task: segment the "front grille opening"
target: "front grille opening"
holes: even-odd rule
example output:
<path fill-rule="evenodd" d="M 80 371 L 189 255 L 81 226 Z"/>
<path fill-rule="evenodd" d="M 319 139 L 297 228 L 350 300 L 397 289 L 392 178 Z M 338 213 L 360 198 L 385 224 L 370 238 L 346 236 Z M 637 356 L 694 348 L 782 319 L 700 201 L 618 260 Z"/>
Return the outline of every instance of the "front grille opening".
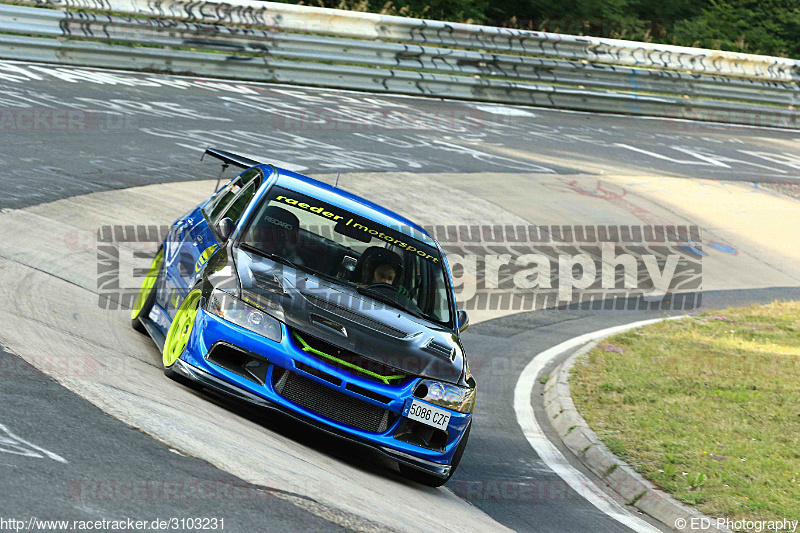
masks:
<path fill-rule="evenodd" d="M 345 388 L 356 393 L 380 402 L 387 404 L 391 402 L 391 398 L 385 396 L 359 386 L 352 383 L 348 383 Z"/>
<path fill-rule="evenodd" d="M 269 363 L 266 358 L 244 351 L 228 343 L 217 342 L 212 347 L 206 356 L 206 360 L 222 368 L 253 382 L 264 385 L 266 381 L 266 376 Z"/>
<path fill-rule="evenodd" d="M 414 445 L 437 451 L 445 451 L 449 435 L 447 431 L 438 429 L 407 418 L 403 418 L 394 435 L 395 439 Z"/>
<path fill-rule="evenodd" d="M 298 361 L 294 362 L 295 367 L 305 372 L 320 378 L 333 384 L 337 386 L 341 385 L 342 380 L 338 378 L 327 373 Z"/>
<path fill-rule="evenodd" d="M 395 385 L 400 383 L 409 376 L 405 373 L 388 365 L 364 357 L 317 338 L 294 330 L 291 335 L 299 349 L 326 362 L 326 363 L 368 379 L 390 385 Z"/>
<path fill-rule="evenodd" d="M 398 418 L 397 414 L 380 407 L 355 398 L 294 372 L 281 369 L 276 367 L 272 377 L 273 387 L 276 392 L 288 400 L 311 411 L 335 421 L 365 431 L 375 433 L 382 433 L 388 430 Z"/>

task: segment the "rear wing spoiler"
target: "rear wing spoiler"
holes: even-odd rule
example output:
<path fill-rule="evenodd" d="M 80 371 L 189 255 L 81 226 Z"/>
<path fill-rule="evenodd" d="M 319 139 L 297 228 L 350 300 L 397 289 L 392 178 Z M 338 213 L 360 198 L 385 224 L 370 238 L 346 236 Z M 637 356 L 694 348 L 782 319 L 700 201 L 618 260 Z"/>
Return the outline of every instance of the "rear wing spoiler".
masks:
<path fill-rule="evenodd" d="M 221 180 L 226 169 L 231 165 L 247 170 L 255 166 L 265 164 L 269 166 L 273 175 L 277 175 L 277 170 L 273 165 L 254 160 L 234 153 L 223 150 L 211 148 L 207 148 L 201 157 L 201 162 L 206 154 L 222 161 L 222 167 L 215 186 L 215 191 L 219 190 Z"/>
<path fill-rule="evenodd" d="M 230 152 L 223 150 L 211 148 L 207 148 L 201 158 L 201 162 L 206 154 L 223 161 L 223 170 L 231 165 L 244 169 L 248 169 L 265 163 L 258 161 Z"/>

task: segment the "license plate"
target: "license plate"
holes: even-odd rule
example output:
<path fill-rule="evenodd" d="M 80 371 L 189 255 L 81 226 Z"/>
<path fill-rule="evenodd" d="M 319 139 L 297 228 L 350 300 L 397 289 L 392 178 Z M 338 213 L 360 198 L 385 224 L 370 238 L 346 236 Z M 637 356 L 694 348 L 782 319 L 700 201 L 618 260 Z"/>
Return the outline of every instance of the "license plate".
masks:
<path fill-rule="evenodd" d="M 435 407 L 429 404 L 415 400 L 413 400 L 406 414 L 407 417 L 438 429 L 445 430 L 448 426 L 451 414 L 449 411 Z"/>

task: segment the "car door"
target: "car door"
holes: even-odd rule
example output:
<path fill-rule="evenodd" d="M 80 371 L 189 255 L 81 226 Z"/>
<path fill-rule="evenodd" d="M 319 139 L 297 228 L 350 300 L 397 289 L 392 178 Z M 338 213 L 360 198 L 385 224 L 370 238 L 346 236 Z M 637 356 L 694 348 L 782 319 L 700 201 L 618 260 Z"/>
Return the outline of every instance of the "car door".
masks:
<path fill-rule="evenodd" d="M 165 252 L 166 273 L 164 299 L 160 304 L 172 318 L 179 305 L 201 278 L 203 269 L 208 260 L 219 247 L 224 244 L 215 230 L 216 224 L 225 217 L 232 218 L 234 222 L 238 221 L 263 181 L 263 172 L 256 167 L 242 173 L 222 188 L 206 203 L 194 209 L 176 222 L 171 229 Z"/>
<path fill-rule="evenodd" d="M 188 217 L 190 221 L 179 245 L 181 258 L 176 269 L 179 279 L 177 284 L 180 288 L 180 297 L 170 301 L 168 311 L 170 316 L 174 316 L 174 312 L 186 296 L 201 278 L 205 264 L 218 248 L 224 244 L 216 229 L 217 223 L 224 218 L 229 218 L 237 224 L 264 180 L 264 173 L 258 168 L 253 168 L 240 174 L 211 198 L 209 202 L 190 213 Z"/>

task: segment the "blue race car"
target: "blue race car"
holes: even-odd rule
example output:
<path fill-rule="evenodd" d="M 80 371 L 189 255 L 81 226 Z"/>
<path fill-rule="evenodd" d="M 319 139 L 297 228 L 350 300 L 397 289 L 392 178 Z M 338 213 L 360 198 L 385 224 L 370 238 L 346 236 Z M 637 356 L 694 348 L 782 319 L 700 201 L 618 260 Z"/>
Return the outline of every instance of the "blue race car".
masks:
<path fill-rule="evenodd" d="M 244 170 L 206 201 L 175 222 L 152 263 L 133 305 L 132 326 L 150 335 L 162 350 L 165 373 L 178 381 L 223 392 L 266 408 L 278 410 L 317 428 L 373 448 L 396 461 L 403 475 L 429 486 L 442 486 L 457 468 L 468 440 L 477 386 L 469 370 L 459 335 L 468 327 L 467 313 L 457 310 L 448 263 L 439 244 L 418 225 L 367 200 L 302 175 L 221 150 L 209 149 L 205 153 Z"/>

